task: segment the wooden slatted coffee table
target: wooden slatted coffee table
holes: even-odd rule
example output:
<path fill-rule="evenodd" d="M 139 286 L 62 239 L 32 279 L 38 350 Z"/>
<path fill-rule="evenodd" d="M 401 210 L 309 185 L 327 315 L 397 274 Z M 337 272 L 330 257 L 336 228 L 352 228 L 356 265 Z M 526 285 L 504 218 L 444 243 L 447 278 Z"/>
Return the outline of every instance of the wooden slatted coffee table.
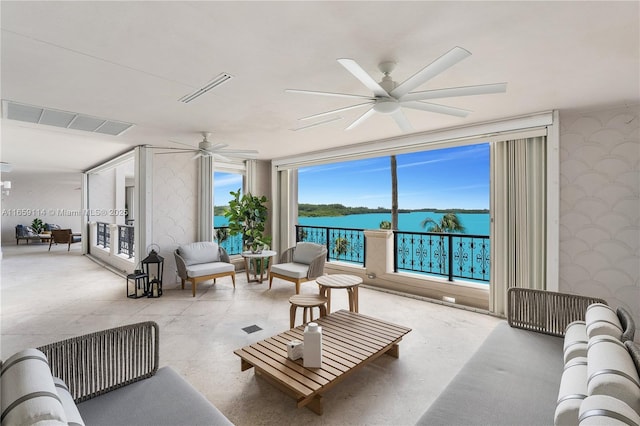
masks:
<path fill-rule="evenodd" d="M 286 343 L 294 339 L 303 340 L 303 325 L 234 351 L 241 359 L 241 371 L 255 367 L 255 373 L 296 399 L 298 408 L 305 406 L 320 416 L 323 412 L 322 394 L 356 370 L 386 353 L 396 358 L 399 356 L 399 341 L 412 329 L 349 311 L 341 310 L 315 321 L 322 326 L 323 340 L 323 360 L 321 368 L 304 368 L 302 359 L 292 361 L 287 356 Z"/>

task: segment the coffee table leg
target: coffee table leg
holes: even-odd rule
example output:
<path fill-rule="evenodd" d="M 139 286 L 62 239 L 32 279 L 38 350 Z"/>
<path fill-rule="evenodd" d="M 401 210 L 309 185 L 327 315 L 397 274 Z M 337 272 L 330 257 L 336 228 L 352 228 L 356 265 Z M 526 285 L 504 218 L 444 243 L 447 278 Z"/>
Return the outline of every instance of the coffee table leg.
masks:
<path fill-rule="evenodd" d="M 318 415 L 322 415 L 323 413 L 323 399 L 322 395 L 316 394 L 311 400 L 311 401 L 304 406 L 313 412 Z"/>
<path fill-rule="evenodd" d="M 250 278 L 249 273 L 250 265 L 249 260 L 246 256 L 244 259 L 245 263 L 245 268 L 247 280 L 247 282 L 250 282 Z"/>

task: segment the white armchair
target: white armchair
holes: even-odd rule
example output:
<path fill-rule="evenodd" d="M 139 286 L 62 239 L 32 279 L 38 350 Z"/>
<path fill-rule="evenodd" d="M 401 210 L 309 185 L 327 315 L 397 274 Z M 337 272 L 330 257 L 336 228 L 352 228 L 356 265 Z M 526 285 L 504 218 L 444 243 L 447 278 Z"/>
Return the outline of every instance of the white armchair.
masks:
<path fill-rule="evenodd" d="M 205 281 L 213 279 L 215 285 L 216 278 L 227 276 L 232 278 L 234 289 L 235 287 L 235 266 L 231 264 L 227 252 L 215 242 L 196 242 L 182 245 L 174 252 L 178 275 L 181 280 L 182 290 L 186 281 L 192 282 L 192 294 L 195 298 L 196 287 L 199 282 Z"/>
<path fill-rule="evenodd" d="M 312 280 L 323 274 L 327 251 L 323 245 L 307 242 L 299 242 L 296 246 L 288 249 L 282 253 L 279 264 L 272 265 L 269 280 L 269 288 L 271 288 L 274 277 L 289 281 L 295 283 L 297 295 L 300 291 L 300 283 Z"/>

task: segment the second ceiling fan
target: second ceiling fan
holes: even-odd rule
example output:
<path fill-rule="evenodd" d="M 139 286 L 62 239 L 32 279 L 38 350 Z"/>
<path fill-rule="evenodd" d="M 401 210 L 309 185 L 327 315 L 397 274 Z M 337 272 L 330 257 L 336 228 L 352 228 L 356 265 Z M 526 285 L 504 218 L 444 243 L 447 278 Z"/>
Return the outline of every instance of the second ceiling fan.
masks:
<path fill-rule="evenodd" d="M 472 54 L 468 51 L 456 46 L 400 84 L 394 82 L 390 75 L 395 66 L 395 62 L 383 62 L 379 64 L 379 69 L 384 75 L 381 82 L 376 82 L 354 59 L 340 59 L 336 60 L 372 92 L 372 96 L 293 89 L 286 89 L 285 92 L 355 99 L 365 101 L 357 104 L 300 118 L 300 120 L 310 120 L 365 106 L 370 106 L 367 110 L 348 126 L 346 130 L 353 129 L 376 113 L 390 115 L 403 132 L 414 130 L 401 108 L 402 107 L 462 117 L 466 117 L 471 111 L 424 101 L 432 99 L 487 94 L 502 93 L 506 91 L 506 83 L 499 83 L 438 89 L 425 91 L 411 92 L 416 88 Z M 315 123 L 310 126 L 324 123 Z"/>

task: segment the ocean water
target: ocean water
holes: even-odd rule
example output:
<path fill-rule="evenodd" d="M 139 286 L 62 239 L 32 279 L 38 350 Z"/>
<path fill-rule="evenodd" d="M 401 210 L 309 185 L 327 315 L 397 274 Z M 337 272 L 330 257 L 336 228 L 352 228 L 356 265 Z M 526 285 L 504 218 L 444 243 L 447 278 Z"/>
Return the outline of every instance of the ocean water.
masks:
<path fill-rule="evenodd" d="M 378 229 L 381 221 L 391 221 L 391 215 L 386 213 L 369 213 L 363 214 L 329 217 L 298 217 L 298 225 L 340 228 L 371 229 Z M 398 227 L 400 231 L 419 232 L 426 232 L 427 230 L 421 226 L 421 222 L 427 218 L 431 218 L 438 223 L 445 213 L 419 212 L 411 212 L 398 214 Z M 458 216 L 462 224 L 465 228 L 465 234 L 476 235 L 484 235 L 488 236 L 490 231 L 490 217 L 489 213 L 459 213 Z M 223 216 L 214 216 L 214 226 L 219 227 L 228 226 L 228 219 Z"/>
<path fill-rule="evenodd" d="M 299 225 L 341 228 L 372 229 L 379 229 L 381 221 L 391 221 L 391 215 L 386 213 L 370 213 L 366 214 L 361 214 L 333 217 L 298 217 Z M 445 213 L 419 212 L 411 212 L 398 214 L 398 228 L 400 231 L 419 232 L 425 232 L 428 230 L 420 226 L 423 220 L 430 218 L 438 223 Z M 458 217 L 461 223 L 465 228 L 465 234 L 476 235 L 489 235 L 490 229 L 490 217 L 489 213 L 459 213 Z"/>

